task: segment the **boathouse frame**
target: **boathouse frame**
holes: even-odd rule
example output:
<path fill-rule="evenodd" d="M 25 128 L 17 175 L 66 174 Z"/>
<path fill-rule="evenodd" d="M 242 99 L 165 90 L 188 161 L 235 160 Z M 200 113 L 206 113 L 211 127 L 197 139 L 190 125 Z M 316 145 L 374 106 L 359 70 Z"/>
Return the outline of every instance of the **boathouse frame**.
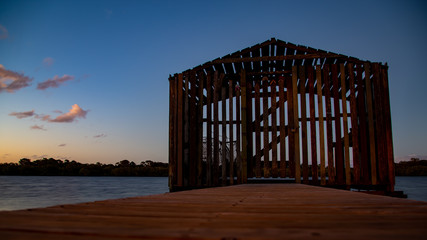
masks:
<path fill-rule="evenodd" d="M 258 180 L 290 181 L 300 183 L 335 187 L 394 191 L 395 178 L 387 64 L 365 61 L 343 55 L 284 42 L 273 38 L 267 41 L 170 76 L 169 131 L 169 187 L 171 191 L 186 189 L 240 184 Z"/>

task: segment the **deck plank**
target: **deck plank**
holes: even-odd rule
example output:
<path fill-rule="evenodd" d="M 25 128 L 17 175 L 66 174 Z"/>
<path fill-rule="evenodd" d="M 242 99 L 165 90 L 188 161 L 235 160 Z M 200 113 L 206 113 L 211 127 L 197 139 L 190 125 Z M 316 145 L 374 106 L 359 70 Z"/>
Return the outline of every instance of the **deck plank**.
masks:
<path fill-rule="evenodd" d="M 408 200 L 299 184 L 253 184 L 195 190 L 140 197 L 102 201 L 37 209 L 0 212 L 0 239 L 116 239 L 139 238 L 164 239 L 302 239 L 313 237 L 320 239 L 421 239 L 427 237 L 427 202 Z"/>

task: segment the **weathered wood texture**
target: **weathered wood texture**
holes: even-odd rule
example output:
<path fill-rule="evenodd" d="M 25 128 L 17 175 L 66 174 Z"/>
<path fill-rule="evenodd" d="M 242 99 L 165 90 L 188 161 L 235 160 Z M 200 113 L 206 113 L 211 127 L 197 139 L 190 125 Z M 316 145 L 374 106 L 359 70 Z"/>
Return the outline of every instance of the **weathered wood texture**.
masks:
<path fill-rule="evenodd" d="M 365 61 L 272 39 L 268 41 L 223 57 L 170 77 L 169 139 L 170 183 L 171 190 L 198 187 L 216 186 L 247 182 L 248 178 L 285 178 L 300 182 L 349 188 L 354 187 L 394 190 L 393 148 L 388 84 L 387 65 Z"/>
<path fill-rule="evenodd" d="M 424 239 L 427 234 L 427 202 L 422 202 L 367 194 L 299 184 L 249 184 L 187 191 L 156 195 L 69 205 L 64 205 L 38 209 L 0 212 L 0 235 L 2 240 L 23 239 L 142 239 L 320 239 L 356 239 Z"/>

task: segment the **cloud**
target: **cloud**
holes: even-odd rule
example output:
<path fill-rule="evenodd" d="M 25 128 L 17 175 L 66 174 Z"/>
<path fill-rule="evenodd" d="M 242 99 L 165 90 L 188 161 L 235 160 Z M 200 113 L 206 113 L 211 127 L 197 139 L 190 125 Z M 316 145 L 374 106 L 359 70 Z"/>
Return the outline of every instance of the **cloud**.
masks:
<path fill-rule="evenodd" d="M 54 63 L 54 59 L 50 57 L 46 57 L 43 61 L 43 65 L 47 67 L 49 67 L 53 65 Z"/>
<path fill-rule="evenodd" d="M 58 147 L 65 147 L 67 145 L 65 144 L 59 144 Z"/>
<path fill-rule="evenodd" d="M 9 34 L 8 36 L 8 31 L 4 26 L 0 25 L 0 39 L 4 39 L 8 38 Z"/>
<path fill-rule="evenodd" d="M 108 136 L 105 134 L 99 134 L 92 137 L 97 138 L 104 138 Z"/>
<path fill-rule="evenodd" d="M 56 88 L 58 87 L 65 82 L 74 79 L 74 76 L 66 75 L 66 74 L 61 77 L 59 77 L 56 75 L 52 78 L 54 79 L 49 79 L 43 82 L 39 83 L 38 82 L 37 89 L 42 90 L 44 90 L 51 87 Z"/>
<path fill-rule="evenodd" d="M 35 130 L 41 130 L 45 131 L 48 129 L 45 129 L 43 125 L 34 125 L 30 127 L 30 129 Z"/>
<path fill-rule="evenodd" d="M 112 14 L 113 14 L 113 11 L 110 9 L 106 9 L 104 10 L 106 18 L 106 19 L 110 19 Z"/>
<path fill-rule="evenodd" d="M 42 120 L 46 120 L 50 122 L 72 122 L 76 120 L 78 118 L 85 118 L 88 111 L 86 111 L 81 108 L 76 104 L 74 104 L 69 111 L 69 112 L 63 114 L 59 116 L 54 119 L 51 119 L 49 115 L 44 116 Z"/>
<path fill-rule="evenodd" d="M 33 115 L 37 115 L 34 112 L 34 110 L 30 111 L 22 112 L 13 112 L 8 115 L 10 116 L 14 116 L 18 118 L 19 119 L 30 117 L 35 116 Z"/>
<path fill-rule="evenodd" d="M 12 93 L 15 91 L 28 86 L 30 85 L 30 82 L 34 79 L 23 75 L 23 74 L 15 72 L 10 70 L 6 70 L 3 65 L 0 64 L 0 92 L 5 91 Z"/>

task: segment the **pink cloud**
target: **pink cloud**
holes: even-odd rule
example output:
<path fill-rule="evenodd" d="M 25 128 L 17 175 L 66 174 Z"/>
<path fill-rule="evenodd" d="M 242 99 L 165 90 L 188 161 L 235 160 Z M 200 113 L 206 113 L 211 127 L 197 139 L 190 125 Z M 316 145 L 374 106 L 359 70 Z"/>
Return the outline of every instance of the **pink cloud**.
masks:
<path fill-rule="evenodd" d="M 61 76 L 63 77 L 58 77 L 56 74 L 53 79 L 49 79 L 43 82 L 39 83 L 38 82 L 37 89 L 42 90 L 44 90 L 51 87 L 56 88 L 60 86 L 62 84 L 67 81 L 73 80 L 74 78 L 74 76 L 66 75 Z"/>
<path fill-rule="evenodd" d="M 78 118 L 85 118 L 88 111 L 86 111 L 81 108 L 76 104 L 74 104 L 69 111 L 69 112 L 63 114 L 59 116 L 54 119 L 51 119 L 49 115 L 44 116 L 44 119 L 42 120 L 46 120 L 50 122 L 72 122 L 76 120 Z"/>
<path fill-rule="evenodd" d="M 36 130 L 41 130 L 46 131 L 46 130 L 43 125 L 34 125 L 30 127 L 31 129 Z"/>
<path fill-rule="evenodd" d="M 5 91 L 12 93 L 15 91 L 28 86 L 30 85 L 30 83 L 33 79 L 23 75 L 23 74 L 8 70 L 5 69 L 3 65 L 0 64 L 0 92 Z"/>
<path fill-rule="evenodd" d="M 8 115 L 10 116 L 14 116 L 18 118 L 19 119 L 30 117 L 34 116 L 35 114 L 33 109 L 32 111 L 20 112 L 13 112 Z"/>
<path fill-rule="evenodd" d="M 104 138 L 108 136 L 105 134 L 99 134 L 92 137 L 97 138 Z"/>
<path fill-rule="evenodd" d="M 44 66 L 49 67 L 53 65 L 54 63 L 54 59 L 50 57 L 46 57 L 43 61 Z"/>
<path fill-rule="evenodd" d="M 8 36 L 8 31 L 4 26 L 0 25 L 0 39 L 4 39 L 8 38 L 9 34 Z"/>

